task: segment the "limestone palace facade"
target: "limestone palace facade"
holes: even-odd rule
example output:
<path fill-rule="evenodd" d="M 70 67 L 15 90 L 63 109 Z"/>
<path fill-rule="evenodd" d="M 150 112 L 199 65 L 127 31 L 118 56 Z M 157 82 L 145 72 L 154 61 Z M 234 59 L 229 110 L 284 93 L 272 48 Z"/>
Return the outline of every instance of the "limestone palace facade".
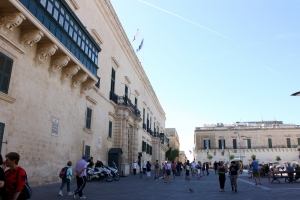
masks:
<path fill-rule="evenodd" d="M 29 182 L 33 185 L 37 185 L 59 181 L 58 173 L 68 160 L 75 163 L 84 155 L 94 157 L 94 161 L 99 160 L 109 163 L 116 162 L 121 173 L 130 174 L 133 161 L 138 159 L 138 153 L 142 156 L 140 160 L 151 161 L 159 160 L 160 163 L 165 160 L 165 153 L 169 148 L 169 140 L 165 133 L 166 115 L 136 54 L 109 0 L 0 0 L 0 11 L 0 148 L 2 156 L 12 151 L 18 152 L 21 156 L 20 164 L 27 171 Z"/>
<path fill-rule="evenodd" d="M 206 124 L 202 127 L 196 127 L 194 134 L 194 142 L 195 146 L 194 155 L 196 161 L 206 162 L 223 161 L 230 161 L 228 156 L 232 155 L 234 156 L 233 160 L 241 160 L 246 164 L 252 161 L 251 156 L 255 155 L 257 160 L 261 163 L 271 163 L 283 164 L 286 162 L 298 162 L 300 158 L 299 154 L 300 142 L 300 126 L 292 124 L 285 124 L 281 121 L 254 121 L 252 122 L 237 122 L 233 124 L 226 125 L 222 123 L 214 124 Z M 213 158 L 210 160 L 206 157 L 209 153 Z M 276 156 L 280 157 L 281 161 L 276 161 Z"/>

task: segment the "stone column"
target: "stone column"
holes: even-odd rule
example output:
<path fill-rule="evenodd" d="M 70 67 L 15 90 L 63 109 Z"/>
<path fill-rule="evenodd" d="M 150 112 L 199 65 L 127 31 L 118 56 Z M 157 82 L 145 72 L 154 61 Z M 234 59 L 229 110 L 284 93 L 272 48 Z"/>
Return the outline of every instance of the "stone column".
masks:
<path fill-rule="evenodd" d="M 121 133 L 122 143 L 121 145 L 123 154 L 122 155 L 122 160 L 121 169 L 125 175 L 128 175 L 130 171 L 130 166 L 128 162 L 128 129 L 128 117 L 124 116 L 123 115 L 122 122 L 122 129 Z"/>

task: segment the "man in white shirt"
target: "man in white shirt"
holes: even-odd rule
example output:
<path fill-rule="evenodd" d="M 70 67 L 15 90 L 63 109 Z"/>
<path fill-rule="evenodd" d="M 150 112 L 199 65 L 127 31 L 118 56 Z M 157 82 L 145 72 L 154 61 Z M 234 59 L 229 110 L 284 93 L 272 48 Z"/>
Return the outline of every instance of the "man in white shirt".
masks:
<path fill-rule="evenodd" d="M 137 163 L 135 160 L 132 167 L 133 169 L 133 174 L 136 175 Z"/>

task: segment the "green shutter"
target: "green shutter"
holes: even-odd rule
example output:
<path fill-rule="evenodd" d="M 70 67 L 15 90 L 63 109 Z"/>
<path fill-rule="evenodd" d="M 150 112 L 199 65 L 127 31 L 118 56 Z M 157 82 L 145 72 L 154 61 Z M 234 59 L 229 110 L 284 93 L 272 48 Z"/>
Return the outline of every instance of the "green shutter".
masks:
<path fill-rule="evenodd" d="M 268 140 L 268 147 L 271 148 L 272 148 L 272 139 L 270 137 Z"/>
<path fill-rule="evenodd" d="M 211 145 L 210 144 L 210 140 L 208 140 L 208 145 L 210 150 Z"/>
<path fill-rule="evenodd" d="M 298 139 L 298 145 L 300 145 L 300 138 L 296 138 Z"/>
<path fill-rule="evenodd" d="M 226 144 L 224 139 L 224 149 L 226 149 Z"/>
<path fill-rule="evenodd" d="M 112 138 L 112 123 L 113 122 L 109 121 L 109 130 L 108 137 L 111 138 Z"/>
<path fill-rule="evenodd" d="M 248 149 L 251 149 L 251 139 L 247 139 L 247 143 Z"/>
<path fill-rule="evenodd" d="M 236 139 L 233 139 L 233 149 L 237 149 L 237 144 Z"/>
<path fill-rule="evenodd" d="M 4 132 L 5 124 L 0 122 L 0 153 L 2 149 L 2 144 Z"/>
<path fill-rule="evenodd" d="M 85 148 L 85 155 L 87 158 L 88 160 L 90 157 L 90 146 L 86 145 Z"/>
<path fill-rule="evenodd" d="M 13 60 L 8 57 L 0 52 L 0 92 L 2 92 L 7 94 L 8 92 L 10 80 L 12 68 Z"/>
<path fill-rule="evenodd" d="M 287 138 L 287 148 L 291 148 L 291 145 L 290 138 Z"/>
<path fill-rule="evenodd" d="M 92 109 L 91 109 L 87 107 L 86 120 L 86 127 L 87 129 L 91 129 L 91 123 Z"/>
<path fill-rule="evenodd" d="M 223 141 L 219 140 L 219 149 L 222 149 L 222 142 Z"/>

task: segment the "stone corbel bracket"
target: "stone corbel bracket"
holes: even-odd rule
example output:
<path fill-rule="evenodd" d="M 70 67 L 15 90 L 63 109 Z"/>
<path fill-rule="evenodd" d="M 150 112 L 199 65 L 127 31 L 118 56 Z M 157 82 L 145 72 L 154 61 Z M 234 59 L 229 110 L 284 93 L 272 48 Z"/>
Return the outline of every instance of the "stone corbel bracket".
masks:
<path fill-rule="evenodd" d="M 16 27 L 20 25 L 26 18 L 21 12 L 15 12 L 11 13 L 5 13 L 3 17 L 0 20 L 0 30 L 1 30 L 6 33 L 7 33 L 7 29 L 8 30 L 12 31 L 14 27 Z"/>
<path fill-rule="evenodd" d="M 65 66 L 69 63 L 70 59 L 70 57 L 66 56 L 56 56 L 58 57 L 53 57 L 51 61 L 49 70 L 50 74 L 57 73 L 57 69 L 58 70 Z"/>
<path fill-rule="evenodd" d="M 91 89 L 96 83 L 96 81 L 90 78 L 89 78 L 82 84 L 81 89 L 81 94 L 83 94 L 87 91 Z"/>
<path fill-rule="evenodd" d="M 32 30 L 30 31 L 29 31 L 23 34 L 21 38 L 21 45 L 25 47 L 26 45 L 33 46 L 33 44 L 39 42 L 40 40 L 44 35 L 42 32 L 43 31 L 37 30 Z"/>
<path fill-rule="evenodd" d="M 48 57 L 52 56 L 56 52 L 58 48 L 55 44 L 51 43 L 52 44 L 45 44 L 41 46 L 37 49 L 35 59 L 34 57 L 35 65 L 36 67 L 40 65 L 44 64 L 44 62 Z"/>
<path fill-rule="evenodd" d="M 88 77 L 88 76 L 85 72 L 81 71 L 79 72 L 75 75 L 72 77 L 72 87 L 74 88 L 78 87 L 76 86 L 86 81 Z"/>
<path fill-rule="evenodd" d="M 65 82 L 68 77 L 70 77 L 70 78 L 76 74 L 80 69 L 81 68 L 77 65 L 69 65 L 71 66 L 67 66 L 63 68 L 61 79 L 62 85 Z"/>

